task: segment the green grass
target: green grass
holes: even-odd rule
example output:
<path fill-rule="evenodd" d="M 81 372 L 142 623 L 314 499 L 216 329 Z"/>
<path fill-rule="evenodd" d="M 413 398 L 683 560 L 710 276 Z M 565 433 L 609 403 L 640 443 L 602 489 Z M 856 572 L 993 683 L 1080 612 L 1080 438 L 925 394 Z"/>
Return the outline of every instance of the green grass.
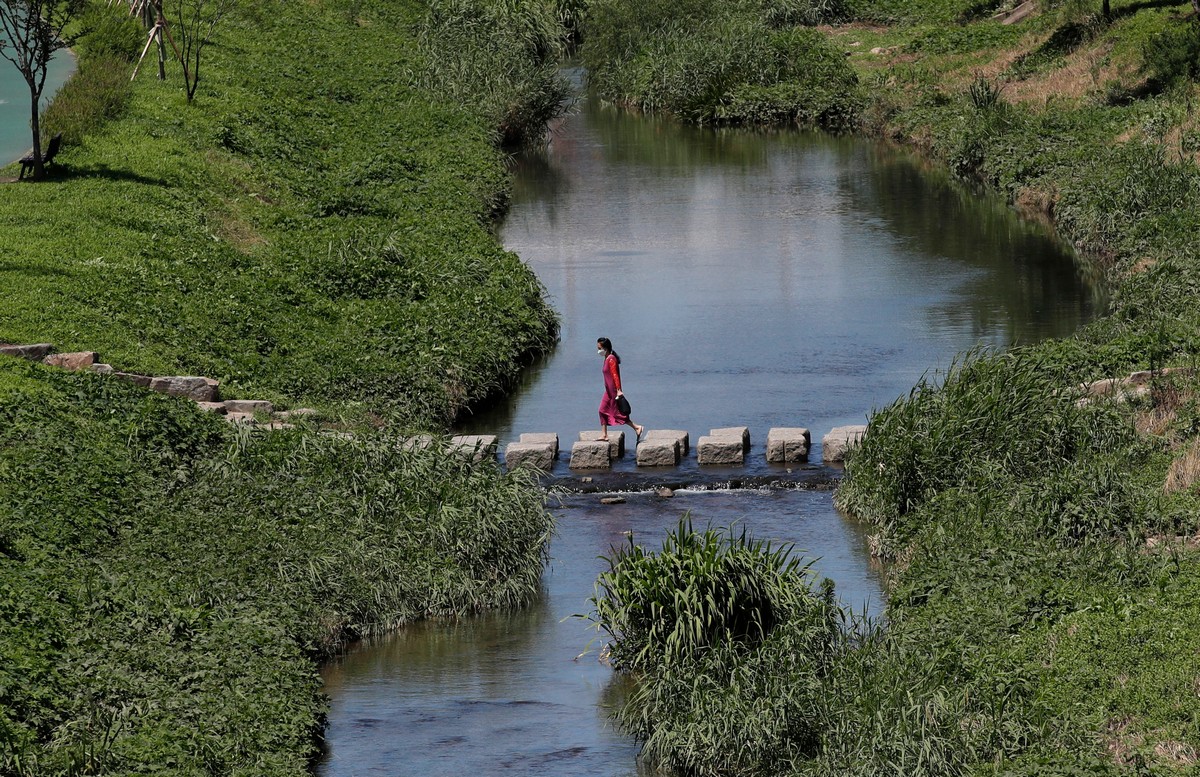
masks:
<path fill-rule="evenodd" d="M 427 9 L 418 2 L 380 0 L 371 4 L 243 2 L 224 20 L 206 54 L 196 103 L 188 105 L 177 67 L 160 84 L 150 69 L 128 86 L 130 30 L 116 23 L 80 48 L 81 72 L 50 108 L 48 119 L 70 138 L 46 183 L 0 186 L 0 341 L 52 341 L 61 350 L 94 349 L 118 369 L 153 374 L 203 374 L 220 379 L 224 396 L 272 399 L 279 405 L 313 404 L 354 431 L 351 436 L 309 426 L 274 433 L 236 428 L 183 402 L 89 373 L 74 374 L 0 356 L 0 774 L 303 775 L 317 753 L 325 709 L 316 666 L 347 641 L 417 620 L 523 605 L 537 593 L 551 521 L 536 483 L 522 475 L 503 475 L 493 461 L 474 465 L 441 447 L 406 451 L 401 434 L 414 427 L 440 431 L 459 413 L 512 383 L 522 363 L 554 345 L 558 326 L 537 279 L 491 232 L 509 187 L 496 117 L 448 93 L 510 95 L 545 106 L 551 83 L 428 81 L 440 53 L 419 46 Z M 546 70 L 515 35 L 490 39 L 479 59 L 508 62 L 513 74 Z"/>

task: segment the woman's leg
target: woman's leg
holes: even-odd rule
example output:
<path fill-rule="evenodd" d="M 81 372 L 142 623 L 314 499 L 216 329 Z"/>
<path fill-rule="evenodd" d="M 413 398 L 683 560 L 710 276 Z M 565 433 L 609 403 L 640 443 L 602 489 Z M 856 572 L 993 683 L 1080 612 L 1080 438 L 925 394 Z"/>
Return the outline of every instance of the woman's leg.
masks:
<path fill-rule="evenodd" d="M 607 427 L 607 423 L 603 421 L 601 423 L 601 438 L 598 438 L 602 441 L 608 441 Z"/>
<path fill-rule="evenodd" d="M 640 437 L 644 430 L 644 426 L 640 426 L 633 422 L 631 418 L 627 420 L 628 424 L 634 429 L 637 441 L 640 442 Z"/>

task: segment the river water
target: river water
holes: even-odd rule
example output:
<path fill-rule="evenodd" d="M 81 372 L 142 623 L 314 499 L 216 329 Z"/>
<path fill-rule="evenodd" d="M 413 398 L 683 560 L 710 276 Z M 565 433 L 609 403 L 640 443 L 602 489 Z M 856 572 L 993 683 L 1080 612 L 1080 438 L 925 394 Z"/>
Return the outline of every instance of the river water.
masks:
<path fill-rule="evenodd" d="M 562 315 L 562 343 L 552 355 L 528 370 L 512 399 L 464 424 L 463 431 L 497 433 L 503 444 L 524 432 L 557 432 L 567 451 L 580 430 L 594 429 L 602 385 L 595 338 L 608 336 L 623 359 L 623 380 L 639 424 L 689 430 L 693 441 L 715 426 L 750 426 L 753 446 L 746 467 L 714 470 L 689 461 L 676 470 L 638 474 L 631 455 L 588 483 L 568 471 L 564 452 L 554 479 L 569 492 L 553 502 L 559 522 L 540 598 L 527 610 L 446 623 L 425 623 L 351 650 L 323 670 L 332 704 L 321 775 L 632 775 L 649 773 L 637 760 L 638 744 L 611 729 L 603 705 L 622 689 L 620 679 L 596 657 L 595 632 L 570 615 L 586 612 L 603 554 L 632 534 L 654 548 L 685 512 L 698 524 L 745 525 L 755 537 L 796 544 L 854 609 L 878 615 L 883 603 L 880 577 L 866 550 L 866 530 L 834 511 L 829 484 L 840 472 L 821 463 L 819 439 L 832 426 L 864 422 L 869 411 L 902 396 L 924 372 L 979 344 L 1001 347 L 1069 334 L 1103 308 L 1103 297 L 1060 244 L 1037 225 L 1022 222 L 1000 202 L 971 192 L 897 150 L 864 141 L 813 134 L 699 130 L 586 102 L 557 127 L 547 151 L 518 159 L 512 208 L 502 227 L 502 240 L 536 271 Z M 765 436 L 771 426 L 807 426 L 816 444 L 807 467 L 768 466 L 763 460 Z M 713 488 L 749 475 L 789 487 Z M 600 505 L 604 491 L 623 490 L 624 504 Z M 652 491 L 660 483 L 682 488 L 668 499 Z"/>
<path fill-rule="evenodd" d="M 14 64 L 0 57 L 0 165 L 4 165 L 25 155 L 32 147 L 30 124 L 30 96 L 27 84 Z M 51 59 L 48 69 L 41 104 L 42 110 L 74 70 L 75 64 L 74 58 L 68 50 L 61 50 Z"/>

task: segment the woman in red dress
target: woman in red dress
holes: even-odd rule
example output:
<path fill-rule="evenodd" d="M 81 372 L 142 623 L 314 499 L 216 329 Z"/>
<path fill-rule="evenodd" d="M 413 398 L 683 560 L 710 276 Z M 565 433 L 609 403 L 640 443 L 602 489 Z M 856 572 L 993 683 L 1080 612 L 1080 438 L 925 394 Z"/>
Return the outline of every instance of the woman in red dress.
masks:
<path fill-rule="evenodd" d="M 636 424 L 618 408 L 617 397 L 623 396 L 620 377 L 620 357 L 613 351 L 611 340 L 603 337 L 597 340 L 598 353 L 603 359 L 603 373 L 605 392 L 599 407 L 599 414 L 601 425 L 601 440 L 608 440 L 607 426 L 629 425 L 634 429 L 639 442 L 644 428 Z"/>

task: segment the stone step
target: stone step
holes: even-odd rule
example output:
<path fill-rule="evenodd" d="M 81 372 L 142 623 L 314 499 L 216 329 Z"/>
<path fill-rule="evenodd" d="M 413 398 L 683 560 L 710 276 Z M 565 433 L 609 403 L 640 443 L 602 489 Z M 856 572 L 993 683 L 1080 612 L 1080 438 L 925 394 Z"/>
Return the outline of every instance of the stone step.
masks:
<path fill-rule="evenodd" d="M 839 462 L 844 461 L 848 450 L 859 442 L 866 435 L 867 425 L 847 425 L 834 428 L 822 438 L 822 457 L 825 462 Z"/>
<path fill-rule="evenodd" d="M 660 430 L 648 430 L 643 432 L 642 439 L 643 443 L 648 441 L 664 439 L 675 440 L 678 444 L 680 457 L 685 457 L 689 455 L 690 451 L 690 441 L 688 432 L 681 430 L 674 430 L 662 429 Z"/>
<path fill-rule="evenodd" d="M 777 427 L 769 430 L 767 441 L 767 462 L 787 463 L 807 461 L 811 440 L 810 432 L 807 428 L 795 427 Z"/>
<path fill-rule="evenodd" d="M 608 442 L 596 440 L 580 440 L 573 443 L 569 467 L 573 469 L 611 469 L 612 452 L 612 434 Z"/>
<path fill-rule="evenodd" d="M 519 443 L 527 443 L 548 444 L 552 446 L 552 458 L 557 459 L 560 449 L 559 436 L 555 433 L 524 433 L 519 436 Z"/>
<path fill-rule="evenodd" d="M 556 454 L 556 445 L 548 442 L 509 442 L 505 449 L 505 464 L 507 469 L 511 471 L 519 467 L 526 467 L 545 472 L 552 471 Z"/>
<path fill-rule="evenodd" d="M 622 458 L 625 454 L 625 432 L 610 429 L 608 433 L 608 441 L 611 451 L 611 458 Z M 598 441 L 602 434 L 599 429 L 594 431 L 581 431 L 579 434 L 579 441 Z"/>

